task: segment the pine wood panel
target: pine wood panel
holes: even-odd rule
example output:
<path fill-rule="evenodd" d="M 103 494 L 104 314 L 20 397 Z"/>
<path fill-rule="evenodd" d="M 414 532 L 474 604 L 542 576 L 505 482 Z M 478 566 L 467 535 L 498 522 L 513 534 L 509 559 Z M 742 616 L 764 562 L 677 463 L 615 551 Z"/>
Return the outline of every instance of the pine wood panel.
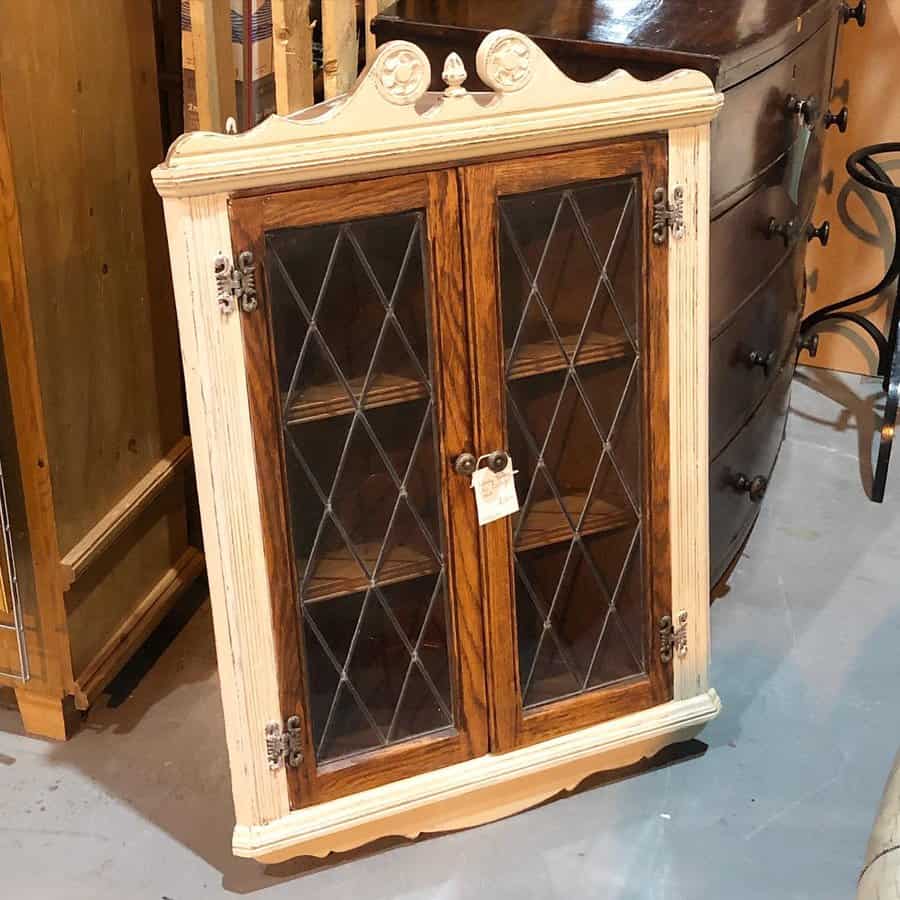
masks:
<path fill-rule="evenodd" d="M 313 26 L 310 20 L 310 0 L 272 0 L 273 56 L 276 97 L 276 110 L 279 115 L 285 115 L 313 104 L 313 71 L 312 38 Z"/>
<path fill-rule="evenodd" d="M 28 203 L 20 203 L 21 227 L 60 552 L 67 553 L 182 435 L 181 391 L 174 317 L 161 211 L 148 174 L 162 152 L 150 5 L 119 0 L 100 5 L 89 0 L 61 0 L 50 17 L 39 3 L 18 3 L 3 11 L 6 37 L 0 46 L 0 62 L 15 184 L 29 187 Z M 46 89 L 53 82 L 75 86 L 75 91 Z"/>
<path fill-rule="evenodd" d="M 46 436 L 40 387 L 37 381 L 33 330 L 28 301 L 28 279 L 21 235 L 16 186 L 13 175 L 3 103 L 0 103 L 0 319 L 5 373 L 8 383 L 10 420 L 5 423 L 3 449 L 11 455 L 2 461 L 9 480 L 18 468 L 21 476 L 21 507 L 18 501 L 18 485 L 8 484 L 7 489 L 14 514 L 23 509 L 26 521 L 17 523 L 16 528 L 27 528 L 30 561 L 17 560 L 27 627 L 26 642 L 33 687 L 59 695 L 72 678 L 65 624 L 65 613 L 59 581 L 57 537 L 53 513 L 52 488 L 47 460 Z M 19 656 L 14 632 L 0 632 L 0 669 L 19 673 Z M 4 97 L 4 85 L 0 76 L 0 97 Z M 15 348 L 15 353 L 6 354 L 6 347 Z"/>
<path fill-rule="evenodd" d="M 348 91 L 355 84 L 358 67 L 358 43 L 356 5 L 355 0 L 321 0 L 324 93 L 327 100 Z"/>

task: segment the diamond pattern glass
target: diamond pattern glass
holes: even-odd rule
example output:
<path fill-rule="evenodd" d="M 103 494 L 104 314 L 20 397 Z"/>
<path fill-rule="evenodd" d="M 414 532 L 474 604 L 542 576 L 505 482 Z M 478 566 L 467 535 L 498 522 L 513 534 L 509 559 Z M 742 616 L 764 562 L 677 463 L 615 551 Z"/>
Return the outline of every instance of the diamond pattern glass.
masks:
<path fill-rule="evenodd" d="M 498 232 L 505 360 L 507 428 L 522 509 L 513 519 L 514 558 L 519 675 L 523 706 L 527 709 L 646 673 L 643 573 L 642 374 L 640 319 L 641 286 L 640 191 L 638 179 L 624 178 L 504 197 L 500 200 Z"/>
<path fill-rule="evenodd" d="M 326 762 L 453 726 L 444 534 L 440 500 L 427 281 L 425 277 L 424 216 L 417 211 L 331 225 L 273 230 L 266 233 L 266 273 L 271 301 L 273 339 L 281 398 L 289 512 L 307 669 L 308 704 L 318 762 Z"/>

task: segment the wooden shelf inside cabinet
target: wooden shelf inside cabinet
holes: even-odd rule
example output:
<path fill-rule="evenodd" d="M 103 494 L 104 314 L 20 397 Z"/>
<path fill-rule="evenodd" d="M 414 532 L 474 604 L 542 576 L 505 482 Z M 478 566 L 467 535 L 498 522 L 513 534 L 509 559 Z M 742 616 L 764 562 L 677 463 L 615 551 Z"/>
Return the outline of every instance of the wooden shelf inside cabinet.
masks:
<path fill-rule="evenodd" d="M 525 513 L 526 520 L 516 542 L 516 551 L 525 551 L 569 540 L 573 533 L 569 520 L 560 508 L 556 499 L 552 497 L 532 504 Z M 615 530 L 634 523 L 635 517 L 631 511 L 616 506 L 598 498 L 592 501 L 581 525 L 579 532 L 583 537 Z M 581 516 L 585 501 L 584 495 L 569 494 L 561 497 L 570 518 L 577 523 Z"/>
<path fill-rule="evenodd" d="M 566 355 L 566 360 L 561 357 L 558 344 L 552 337 L 546 340 L 523 345 L 519 348 L 515 359 L 509 370 L 508 379 L 513 380 L 520 379 L 539 374 L 566 369 L 574 356 L 578 346 L 579 334 L 561 335 L 561 342 Z M 627 338 L 613 336 L 599 332 L 589 332 L 585 336 L 575 361 L 577 365 L 586 365 L 613 360 L 627 358 L 631 350 L 631 346 Z"/>
<path fill-rule="evenodd" d="M 349 414 L 355 411 L 356 405 L 340 382 L 309 386 L 298 395 L 286 410 L 285 423 L 289 425 L 301 424 Z M 411 377 L 389 373 L 375 375 L 365 398 L 364 408 L 371 409 L 426 398 L 430 392 L 428 386 L 420 381 Z M 362 393 L 365 376 L 348 380 L 349 388 L 357 399 Z"/>
<path fill-rule="evenodd" d="M 317 602 L 360 592 L 369 588 L 371 583 L 348 549 L 342 548 L 319 556 L 316 565 L 316 571 L 307 583 L 303 595 L 303 602 Z M 436 559 L 414 548 L 400 545 L 392 549 L 392 558 L 384 562 L 376 578 L 377 586 L 382 587 L 435 574 L 441 568 Z M 356 549 L 361 559 L 374 562 L 382 545 L 373 542 L 358 545 Z M 297 567 L 301 573 L 305 571 L 308 560 L 300 560 Z"/>

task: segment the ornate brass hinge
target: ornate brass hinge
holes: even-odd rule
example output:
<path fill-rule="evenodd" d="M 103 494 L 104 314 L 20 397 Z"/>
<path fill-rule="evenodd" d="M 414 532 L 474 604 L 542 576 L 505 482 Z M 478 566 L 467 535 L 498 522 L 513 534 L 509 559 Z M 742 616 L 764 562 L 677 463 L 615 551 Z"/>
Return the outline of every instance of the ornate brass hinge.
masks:
<path fill-rule="evenodd" d="M 652 234 L 653 242 L 658 245 L 665 243 L 670 229 L 674 239 L 679 240 L 683 238 L 685 233 L 684 216 L 684 189 L 680 186 L 675 186 L 672 193 L 672 204 L 667 203 L 665 187 L 657 187 L 654 192 L 654 210 Z"/>
<path fill-rule="evenodd" d="M 298 716 L 292 716 L 287 719 L 284 729 L 278 722 L 270 722 L 266 727 L 265 735 L 268 761 L 270 769 L 277 770 L 284 764 L 292 768 L 298 768 L 303 760 L 301 723 Z"/>
<path fill-rule="evenodd" d="M 686 656 L 688 649 L 688 642 L 687 629 L 688 615 L 687 611 L 683 610 L 677 614 L 677 629 L 673 624 L 672 618 L 668 615 L 661 617 L 659 624 L 660 658 L 665 664 L 671 662 L 674 653 L 681 657 Z"/>
<path fill-rule="evenodd" d="M 218 301 L 222 311 L 225 315 L 232 313 L 238 303 L 244 312 L 251 312 L 256 309 L 258 304 L 255 280 L 255 264 L 252 252 L 246 250 L 240 254 L 236 266 L 229 258 L 221 253 L 214 262 L 214 271 L 217 284 Z"/>

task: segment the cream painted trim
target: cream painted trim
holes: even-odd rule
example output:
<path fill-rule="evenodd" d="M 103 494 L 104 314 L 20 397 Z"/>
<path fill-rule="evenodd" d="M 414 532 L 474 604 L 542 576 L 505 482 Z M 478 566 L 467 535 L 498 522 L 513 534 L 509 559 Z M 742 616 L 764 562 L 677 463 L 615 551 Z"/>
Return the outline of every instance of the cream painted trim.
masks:
<path fill-rule="evenodd" d="M 720 700 L 713 689 L 693 698 L 660 706 L 501 755 L 488 755 L 292 813 L 275 822 L 256 827 L 236 826 L 233 837 L 233 853 L 273 864 L 298 855 L 324 856 L 331 852 L 343 852 L 382 837 L 396 835 L 414 838 L 423 833 L 458 829 L 493 821 L 529 808 L 561 792 L 574 790 L 583 780 L 594 773 L 624 767 L 652 756 L 671 743 L 690 739 L 720 711 Z"/>
<path fill-rule="evenodd" d="M 242 136 L 200 132 L 184 135 L 172 145 L 165 163 L 153 170 L 154 182 L 162 196 L 186 196 L 313 181 L 455 161 L 631 134 L 706 124 L 724 102 L 705 74 L 684 69 L 653 81 L 640 81 L 621 69 L 592 83 L 578 83 L 566 77 L 535 43 L 519 33 L 503 29 L 486 36 L 477 53 L 478 74 L 494 93 L 470 93 L 458 84 L 465 77 L 459 57 L 452 53 L 444 70 L 449 89 L 443 93 L 427 92 L 432 70 L 424 52 L 407 41 L 393 41 L 381 47 L 350 93 L 286 117 L 273 116 Z"/>
<path fill-rule="evenodd" d="M 685 234 L 682 240 L 670 239 L 668 259 L 670 408 L 670 515 L 673 612 L 687 610 L 688 654 L 674 657 L 674 698 L 683 699 L 707 690 L 709 661 L 709 595 L 708 424 L 709 290 L 709 124 L 669 132 L 669 199 L 678 185 L 684 192 Z"/>
<path fill-rule="evenodd" d="M 262 525 L 243 351 L 240 314 L 223 315 L 217 297 L 213 260 L 231 245 L 226 197 L 218 195 L 182 200 L 167 199 L 164 203 L 170 250 L 208 576 L 237 822 L 266 822 L 290 811 L 285 772 L 269 770 L 265 750 L 265 725 L 281 719 L 269 585 L 263 547 Z"/>

